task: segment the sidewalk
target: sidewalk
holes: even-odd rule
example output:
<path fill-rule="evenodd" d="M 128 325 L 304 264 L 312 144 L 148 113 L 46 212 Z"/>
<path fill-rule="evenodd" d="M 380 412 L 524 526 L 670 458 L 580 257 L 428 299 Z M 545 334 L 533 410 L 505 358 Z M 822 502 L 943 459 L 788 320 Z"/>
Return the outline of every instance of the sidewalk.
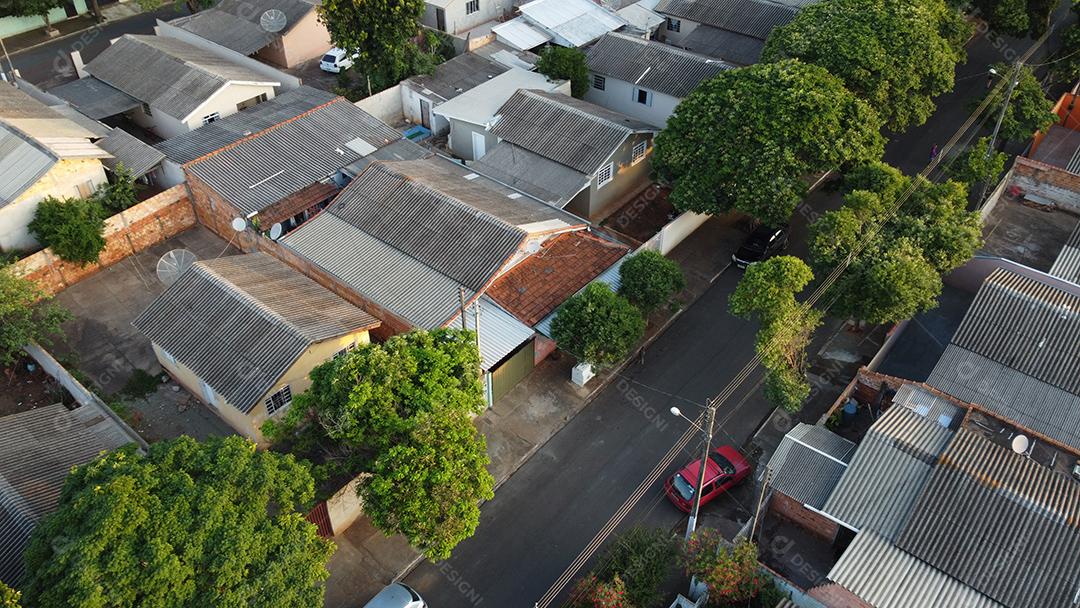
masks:
<path fill-rule="evenodd" d="M 89 12 L 66 20 L 52 24 L 54 29 L 58 30 L 60 34 L 51 37 L 45 34 L 43 26 L 30 31 L 4 38 L 4 43 L 9 54 L 13 55 L 25 50 L 61 39 L 84 31 L 93 28 L 97 25 L 92 14 Z M 123 1 L 101 6 L 101 10 L 104 22 L 115 22 L 144 12 L 140 5 L 134 0 Z"/>
<path fill-rule="evenodd" d="M 619 368 L 604 370 L 585 387 L 578 387 L 570 381 L 571 369 L 575 362 L 569 355 L 556 351 L 489 410 L 476 419 L 476 425 L 486 438 L 491 463 L 489 467 L 498 488 L 534 453 L 589 404 L 592 398 L 616 376 Z M 377 593 L 384 585 L 408 572 L 419 562 L 420 557 L 401 536 L 387 537 L 373 527 L 367 518 L 361 518 L 349 530 L 333 539 L 339 546 L 328 565 L 331 575 L 326 584 L 325 606 L 332 608 L 354 607 Z M 745 234 L 738 229 L 736 218 L 712 218 L 669 255 L 682 265 L 687 281 L 687 288 L 679 295 L 680 309 L 659 311 L 651 318 L 642 349 L 663 332 L 671 322 L 707 291 L 715 278 L 727 268 L 732 251 L 740 244 Z M 634 354 L 627 361 L 636 360 Z"/>

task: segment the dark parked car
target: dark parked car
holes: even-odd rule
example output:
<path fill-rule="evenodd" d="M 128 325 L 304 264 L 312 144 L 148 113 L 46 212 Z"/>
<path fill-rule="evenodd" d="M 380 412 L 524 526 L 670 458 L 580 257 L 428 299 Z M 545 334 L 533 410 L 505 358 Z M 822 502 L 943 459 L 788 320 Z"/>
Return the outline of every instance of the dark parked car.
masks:
<path fill-rule="evenodd" d="M 744 269 L 751 264 L 762 261 L 779 253 L 786 249 L 788 242 L 788 231 L 786 227 L 771 227 L 764 225 L 760 225 L 750 234 L 738 250 L 731 258 L 737 267 Z"/>
<path fill-rule="evenodd" d="M 750 466 L 743 456 L 732 446 L 720 446 L 710 453 L 704 479 L 704 493 L 701 499 L 702 507 L 747 477 L 750 472 Z M 670 500 L 682 511 L 690 512 L 701 467 L 701 460 L 694 460 L 670 477 L 665 484 L 665 492 Z"/>

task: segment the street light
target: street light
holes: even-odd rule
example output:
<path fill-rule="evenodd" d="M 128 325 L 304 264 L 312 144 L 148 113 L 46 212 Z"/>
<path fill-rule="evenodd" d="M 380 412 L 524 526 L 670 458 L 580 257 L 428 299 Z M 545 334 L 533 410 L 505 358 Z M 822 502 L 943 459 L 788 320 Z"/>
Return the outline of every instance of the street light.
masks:
<path fill-rule="evenodd" d="M 703 447 L 697 483 L 695 487 L 691 513 L 688 522 L 685 538 L 688 542 L 694 533 L 699 514 L 703 486 L 713 434 L 713 427 L 716 408 L 711 405 L 706 405 L 706 424 L 704 428 L 684 415 L 678 407 L 670 407 L 671 414 L 682 418 L 703 433 L 704 437 Z"/>

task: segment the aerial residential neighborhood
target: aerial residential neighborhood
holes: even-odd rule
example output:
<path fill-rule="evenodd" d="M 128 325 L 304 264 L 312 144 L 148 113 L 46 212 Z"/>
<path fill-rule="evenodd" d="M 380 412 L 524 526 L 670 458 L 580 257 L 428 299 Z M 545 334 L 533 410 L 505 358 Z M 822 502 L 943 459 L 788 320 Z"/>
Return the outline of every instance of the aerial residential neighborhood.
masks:
<path fill-rule="evenodd" d="M 297 608 L 1080 608 L 1080 4 L 1029 0 L 238 0 L 11 0 L 0 4 L 0 596 L 2 608 L 242 607 Z"/>

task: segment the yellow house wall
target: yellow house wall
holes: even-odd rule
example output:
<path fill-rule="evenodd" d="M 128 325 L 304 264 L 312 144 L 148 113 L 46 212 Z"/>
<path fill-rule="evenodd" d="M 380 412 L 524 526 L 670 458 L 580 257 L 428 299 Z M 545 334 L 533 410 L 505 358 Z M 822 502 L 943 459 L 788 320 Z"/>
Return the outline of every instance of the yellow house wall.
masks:
<path fill-rule="evenodd" d="M 0 209 L 0 250 L 6 251 L 37 248 L 39 244 L 26 227 L 33 219 L 39 202 L 46 197 L 67 198 L 79 197 L 78 185 L 90 182 L 92 190 L 107 181 L 104 168 L 99 159 L 62 159 L 55 164 L 33 185 L 21 194 L 16 200 Z"/>
<path fill-rule="evenodd" d="M 261 446 L 265 446 L 266 442 L 260 430 L 262 425 L 268 418 L 265 405 L 265 400 L 286 385 L 290 385 L 294 397 L 305 391 L 310 385 L 309 373 L 316 366 L 328 360 L 349 344 L 363 345 L 369 343 L 370 339 L 367 331 L 363 330 L 314 344 L 308 348 L 286 372 L 278 383 L 258 400 L 257 404 L 248 414 L 244 414 L 239 408 L 228 402 L 221 394 L 215 394 L 213 402 L 208 403 L 213 411 L 240 434 L 250 438 Z M 178 383 L 201 401 L 208 402 L 202 388 L 201 379 L 190 369 L 178 361 L 174 364 L 165 357 L 160 346 L 153 344 L 154 353 L 162 367 L 175 378 Z M 285 411 L 279 410 L 276 415 L 281 415 Z"/>

